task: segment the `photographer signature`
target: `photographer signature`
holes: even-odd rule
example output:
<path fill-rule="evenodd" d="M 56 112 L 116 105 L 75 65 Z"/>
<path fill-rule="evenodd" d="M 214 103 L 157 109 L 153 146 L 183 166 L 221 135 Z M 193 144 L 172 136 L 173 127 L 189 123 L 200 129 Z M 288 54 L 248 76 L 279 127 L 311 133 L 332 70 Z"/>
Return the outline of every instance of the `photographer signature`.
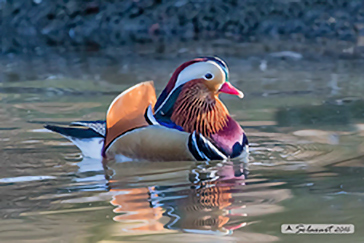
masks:
<path fill-rule="evenodd" d="M 299 234 L 349 234 L 354 233 L 354 225 L 350 224 L 345 224 L 341 225 L 337 224 L 285 224 L 281 226 L 282 232 L 282 233 Z"/>

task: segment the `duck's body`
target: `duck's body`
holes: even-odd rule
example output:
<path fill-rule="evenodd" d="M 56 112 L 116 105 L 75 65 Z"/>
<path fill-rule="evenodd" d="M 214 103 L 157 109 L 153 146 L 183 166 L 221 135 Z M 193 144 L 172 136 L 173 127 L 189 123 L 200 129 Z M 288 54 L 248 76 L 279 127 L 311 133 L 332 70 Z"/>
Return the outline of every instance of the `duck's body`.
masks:
<path fill-rule="evenodd" d="M 222 160 L 242 156 L 248 149 L 248 141 L 242 128 L 229 114 L 227 109 L 217 96 L 221 92 L 228 93 L 242 97 L 242 93 L 234 88 L 227 82 L 228 76 L 226 64 L 219 59 L 213 58 L 199 58 L 181 65 L 175 72 L 164 90 L 157 100 L 153 82 L 145 82 L 137 85 L 123 92 L 112 102 L 107 113 L 106 123 L 102 121 L 94 122 L 79 122 L 72 124 L 83 127 L 62 128 L 55 126 L 45 126 L 50 130 L 58 132 L 70 139 L 85 153 L 85 148 L 79 145 L 81 140 L 92 139 L 101 145 L 97 148 L 93 148 L 94 152 L 98 150 L 100 155 L 106 159 L 113 158 L 120 160 L 146 160 L 171 161 L 194 160 Z M 84 133 L 89 135 L 82 139 Z"/>

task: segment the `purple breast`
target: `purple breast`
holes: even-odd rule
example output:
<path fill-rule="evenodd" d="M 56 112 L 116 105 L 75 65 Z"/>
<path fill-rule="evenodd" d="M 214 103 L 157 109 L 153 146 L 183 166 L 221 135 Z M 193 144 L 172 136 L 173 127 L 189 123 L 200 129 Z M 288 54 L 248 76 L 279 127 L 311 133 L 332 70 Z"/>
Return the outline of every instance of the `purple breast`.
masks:
<path fill-rule="evenodd" d="M 216 145 L 217 146 L 225 152 L 225 154 L 231 157 L 235 157 L 240 155 L 243 150 L 244 144 L 246 139 L 244 139 L 244 131 L 238 123 L 233 119 L 229 116 L 228 117 L 227 125 L 221 130 L 217 133 L 210 136 L 214 141 Z"/>

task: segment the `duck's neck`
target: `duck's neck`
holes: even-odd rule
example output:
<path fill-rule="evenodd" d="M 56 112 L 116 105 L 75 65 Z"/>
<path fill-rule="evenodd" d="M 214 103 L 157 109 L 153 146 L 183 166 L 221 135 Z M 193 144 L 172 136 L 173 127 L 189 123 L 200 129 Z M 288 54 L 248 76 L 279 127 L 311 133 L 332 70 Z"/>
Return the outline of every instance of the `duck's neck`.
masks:
<path fill-rule="evenodd" d="M 185 85 L 181 91 L 173 107 L 173 111 L 171 119 L 175 124 L 182 127 L 184 131 L 191 133 L 195 131 L 205 136 L 209 137 L 213 134 L 217 133 L 227 125 L 229 115 L 228 111 L 222 102 L 213 94 L 209 91 L 205 85 L 199 82 L 190 82 Z"/>

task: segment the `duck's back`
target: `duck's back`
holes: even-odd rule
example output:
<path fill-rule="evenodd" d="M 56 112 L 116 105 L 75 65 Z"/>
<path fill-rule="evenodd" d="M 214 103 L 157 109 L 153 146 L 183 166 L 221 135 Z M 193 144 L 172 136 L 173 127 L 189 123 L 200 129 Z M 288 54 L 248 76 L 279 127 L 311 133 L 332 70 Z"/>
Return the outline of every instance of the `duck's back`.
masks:
<path fill-rule="evenodd" d="M 153 82 L 143 82 L 128 89 L 123 92 L 118 96 L 114 100 L 109 107 L 107 112 L 106 123 L 106 134 L 105 138 L 104 149 L 107 149 L 112 142 L 117 138 L 124 134 L 137 128 L 144 127 L 149 125 L 145 117 L 145 113 L 149 105 L 153 107 L 156 101 L 156 96 L 154 87 Z"/>
<path fill-rule="evenodd" d="M 107 113 L 106 122 L 106 134 L 103 152 L 104 158 L 120 158 L 123 160 L 131 160 L 135 159 L 142 160 L 194 160 L 193 155 L 189 152 L 188 143 L 189 135 L 188 133 L 162 126 L 154 119 L 152 108 L 155 104 L 156 100 L 155 90 L 152 82 L 145 82 L 132 87 L 125 91 L 115 98 L 111 104 Z"/>

